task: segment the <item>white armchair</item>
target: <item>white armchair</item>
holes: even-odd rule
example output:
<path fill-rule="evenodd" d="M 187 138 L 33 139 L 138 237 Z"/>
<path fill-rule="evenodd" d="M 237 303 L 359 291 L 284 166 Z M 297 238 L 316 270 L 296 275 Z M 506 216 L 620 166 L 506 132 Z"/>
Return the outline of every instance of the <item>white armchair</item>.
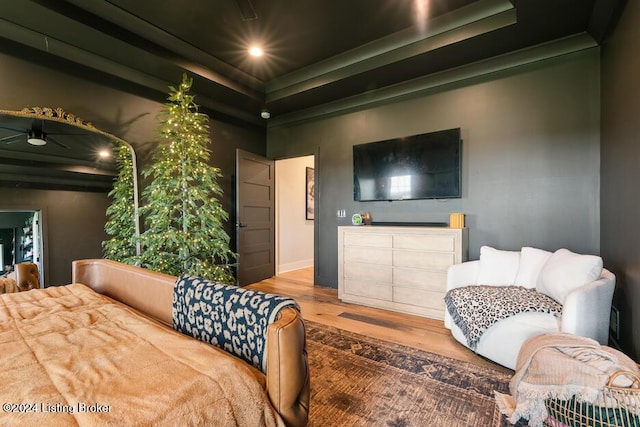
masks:
<path fill-rule="evenodd" d="M 447 273 L 447 290 L 464 286 L 481 284 L 499 286 L 518 285 L 533 288 L 552 297 L 562 304 L 561 318 L 549 313 L 528 312 L 520 313 L 496 322 L 483 333 L 475 349 L 476 353 L 511 369 L 515 369 L 517 357 L 523 342 L 532 336 L 544 333 L 566 332 L 595 339 L 600 343 L 606 345 L 608 341 L 610 312 L 616 277 L 603 267 L 600 257 L 575 254 L 564 249 L 552 253 L 532 248 L 523 248 L 522 255 L 518 252 L 499 251 L 484 246 L 481 251 L 481 259 L 451 266 Z M 450 329 L 454 338 L 465 346 L 470 347 L 465 336 L 453 320 L 449 312 L 445 309 L 445 326 Z M 590 263 L 585 272 L 585 259 Z M 490 271 L 500 268 L 500 272 Z"/>

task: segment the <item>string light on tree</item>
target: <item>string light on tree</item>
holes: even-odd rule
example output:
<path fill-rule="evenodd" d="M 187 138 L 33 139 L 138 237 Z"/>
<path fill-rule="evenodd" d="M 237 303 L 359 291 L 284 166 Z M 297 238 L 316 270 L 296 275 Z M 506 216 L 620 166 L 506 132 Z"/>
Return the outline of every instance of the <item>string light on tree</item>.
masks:
<path fill-rule="evenodd" d="M 190 90 L 193 81 L 185 76 L 178 90 L 170 86 L 168 101 L 160 115 L 158 131 L 162 142 L 154 154 L 152 164 L 143 172 L 143 176 L 153 180 L 142 193 L 147 203 L 143 208 L 146 231 L 141 235 L 143 247 L 142 265 L 151 269 L 178 276 L 184 273 L 201 276 L 218 281 L 230 283 L 234 281 L 231 268 L 236 255 L 229 249 L 229 237 L 224 228 L 228 215 L 219 201 L 223 191 L 217 181 L 222 177 L 220 169 L 210 164 L 211 145 L 207 115 L 199 113 Z"/>
<path fill-rule="evenodd" d="M 129 148 L 124 145 L 117 145 L 114 151 L 117 167 L 119 172 L 112 189 L 108 194 L 112 201 L 106 212 L 107 220 L 105 224 L 105 232 L 111 238 L 103 242 L 103 254 L 105 258 L 129 264 L 136 264 L 136 240 L 134 208 L 133 160 Z"/>

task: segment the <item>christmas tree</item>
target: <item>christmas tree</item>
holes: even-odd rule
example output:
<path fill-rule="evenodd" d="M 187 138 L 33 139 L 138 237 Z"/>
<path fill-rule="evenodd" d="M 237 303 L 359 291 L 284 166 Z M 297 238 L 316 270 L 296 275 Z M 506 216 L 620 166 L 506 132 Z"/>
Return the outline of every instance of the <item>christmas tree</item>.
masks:
<path fill-rule="evenodd" d="M 136 243 L 134 199 L 133 160 L 130 150 L 123 144 L 117 143 L 114 151 L 117 167 L 119 172 L 114 182 L 113 189 L 108 193 L 113 202 L 106 210 L 107 220 L 104 231 L 112 238 L 103 242 L 103 253 L 105 258 L 133 265 L 136 261 Z"/>
<path fill-rule="evenodd" d="M 153 179 L 143 192 L 146 204 L 142 209 L 145 219 L 145 232 L 140 236 L 143 248 L 141 259 L 143 267 L 175 276 L 185 273 L 229 283 L 234 281 L 230 266 L 235 256 L 229 249 L 229 237 L 223 227 L 229 216 L 218 200 L 223 191 L 217 181 L 222 176 L 219 168 L 209 165 L 211 142 L 208 129 L 208 116 L 199 112 L 193 96 L 190 92 L 192 80 L 184 76 L 179 88 L 170 87 L 168 100 L 159 116 L 159 132 L 162 143 L 157 148 L 150 166 L 143 171 L 143 177 Z"/>

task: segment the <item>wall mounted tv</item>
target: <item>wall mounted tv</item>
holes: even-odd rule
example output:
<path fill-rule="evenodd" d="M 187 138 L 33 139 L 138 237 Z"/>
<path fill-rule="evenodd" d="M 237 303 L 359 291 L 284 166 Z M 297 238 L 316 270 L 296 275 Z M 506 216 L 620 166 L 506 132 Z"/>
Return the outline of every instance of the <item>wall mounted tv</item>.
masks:
<path fill-rule="evenodd" d="M 460 128 L 451 129 L 399 138 L 357 145 L 353 146 L 354 188 L 354 201 L 384 201 L 422 199 L 461 198 L 461 158 L 462 142 L 460 136 Z"/>

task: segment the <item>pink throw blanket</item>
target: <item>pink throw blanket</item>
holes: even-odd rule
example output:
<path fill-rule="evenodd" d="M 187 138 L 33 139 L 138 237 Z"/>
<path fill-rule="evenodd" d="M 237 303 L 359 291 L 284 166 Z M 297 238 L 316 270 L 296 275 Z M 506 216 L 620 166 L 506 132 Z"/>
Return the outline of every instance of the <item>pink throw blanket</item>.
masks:
<path fill-rule="evenodd" d="M 496 401 L 502 413 L 508 416 L 513 424 L 521 418 L 527 419 L 531 427 L 542 426 L 548 415 L 544 402 L 547 398 L 566 400 L 576 397 L 580 401 L 599 404 L 603 389 L 607 384 L 611 375 L 620 370 L 627 371 L 640 376 L 640 371 L 636 363 L 623 353 L 607 346 L 602 346 L 595 340 L 564 333 L 538 335 L 524 342 L 519 354 L 515 373 L 510 383 L 511 396 L 496 392 Z M 633 380 L 625 376 L 618 376 L 614 385 L 621 387 L 628 387 L 632 385 Z"/>

